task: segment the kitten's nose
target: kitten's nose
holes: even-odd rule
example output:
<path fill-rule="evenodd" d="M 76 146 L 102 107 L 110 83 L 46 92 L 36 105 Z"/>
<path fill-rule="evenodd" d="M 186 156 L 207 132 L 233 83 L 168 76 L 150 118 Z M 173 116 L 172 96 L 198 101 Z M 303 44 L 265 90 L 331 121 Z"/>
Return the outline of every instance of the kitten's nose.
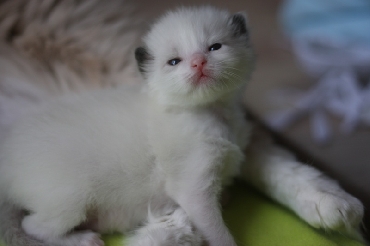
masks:
<path fill-rule="evenodd" d="M 195 68 L 196 69 L 201 70 L 203 67 L 207 62 L 207 61 L 203 54 L 194 54 L 191 61 L 191 67 Z"/>

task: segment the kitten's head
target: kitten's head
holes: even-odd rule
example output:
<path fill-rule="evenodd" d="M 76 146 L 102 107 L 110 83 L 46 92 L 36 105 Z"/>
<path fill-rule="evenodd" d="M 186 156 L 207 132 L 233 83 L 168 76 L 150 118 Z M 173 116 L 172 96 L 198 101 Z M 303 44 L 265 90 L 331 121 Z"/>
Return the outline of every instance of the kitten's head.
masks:
<path fill-rule="evenodd" d="M 144 39 L 145 47 L 137 48 L 135 55 L 141 72 L 147 80 L 151 91 L 162 103 L 170 105 L 193 106 L 207 104 L 228 97 L 246 83 L 254 65 L 254 56 L 250 43 L 248 29 L 246 25 L 246 16 L 242 13 L 233 14 L 210 7 L 203 7 L 199 8 L 182 8 L 166 14 L 155 23 Z"/>

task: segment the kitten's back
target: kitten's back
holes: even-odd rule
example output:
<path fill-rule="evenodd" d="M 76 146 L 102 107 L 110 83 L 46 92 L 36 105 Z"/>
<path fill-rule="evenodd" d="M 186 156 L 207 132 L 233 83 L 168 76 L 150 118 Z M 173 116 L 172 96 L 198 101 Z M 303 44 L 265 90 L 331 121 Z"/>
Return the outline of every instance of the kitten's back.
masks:
<path fill-rule="evenodd" d="M 136 83 L 138 76 L 133 51 L 141 35 L 143 29 L 142 18 L 138 17 L 133 6 L 126 1 L 116 0 L 101 1 L 97 0 L 86 0 L 82 1 L 66 0 L 33 1 L 23 0 L 6 0 L 0 2 L 0 138 L 10 125 L 21 117 L 30 113 L 42 103 L 55 97 L 73 92 L 80 92 L 88 89 L 115 86 L 125 81 Z"/>

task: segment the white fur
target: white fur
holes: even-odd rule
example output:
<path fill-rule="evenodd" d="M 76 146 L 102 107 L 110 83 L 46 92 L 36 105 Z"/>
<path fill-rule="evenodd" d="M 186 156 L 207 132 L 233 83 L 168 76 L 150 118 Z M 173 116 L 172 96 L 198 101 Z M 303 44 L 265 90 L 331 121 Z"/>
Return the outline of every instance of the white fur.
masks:
<path fill-rule="evenodd" d="M 133 236 L 129 238 L 128 242 L 127 242 L 129 246 L 145 246 L 149 245 L 158 246 L 171 246 L 175 245 L 184 246 L 198 246 L 202 245 L 202 238 L 198 231 L 194 229 L 188 217 L 184 211 L 180 208 L 170 208 L 164 215 L 160 216 L 156 216 L 149 213 L 148 220 L 147 224 L 137 230 Z"/>
<path fill-rule="evenodd" d="M 24 0 L 0 1 L 0 137 L 15 120 L 32 112 L 35 107 L 57 96 L 73 92 L 79 92 L 94 88 L 113 86 L 121 84 L 124 77 L 124 83 L 137 82 L 136 78 L 138 74 L 133 52 L 141 35 L 143 27 L 143 22 L 133 10 L 133 6 L 124 0 L 89 0 L 83 1 L 63 0 L 32 1 Z"/>
<path fill-rule="evenodd" d="M 185 106 L 197 106 L 220 100 L 222 96 L 228 98 L 224 100 L 230 100 L 230 92 L 234 98 L 235 89 L 244 85 L 254 67 L 254 60 L 253 51 L 250 46 L 249 40 L 244 36 L 234 37 L 230 25 L 230 14 L 225 11 L 221 11 L 210 8 L 195 8 L 193 9 L 181 9 L 175 12 L 169 12 L 164 18 L 160 19 L 145 38 L 147 48 L 149 53 L 155 54 L 155 58 L 148 67 L 150 76 L 148 80 L 149 87 L 155 95 L 160 103 L 168 105 Z M 204 54 L 208 61 L 206 69 L 213 75 L 214 80 L 195 89 L 191 82 L 194 76 L 190 65 L 192 56 L 197 53 Z M 168 60 L 178 57 L 182 60 L 178 65 L 173 67 L 165 65 Z M 208 49 L 213 43 L 223 43 L 222 49 L 210 53 Z M 178 30 L 175 34 L 172 30 Z"/>
<path fill-rule="evenodd" d="M 115 231 L 126 232 L 145 224 L 129 241 L 133 245 L 200 245 L 201 236 L 212 246 L 236 246 L 235 242 L 223 222 L 218 200 L 222 186 L 230 183 L 232 177 L 236 176 L 244 159 L 243 151 L 247 144 L 250 127 L 246 121 L 239 103 L 240 94 L 253 66 L 253 55 L 247 34 L 234 35 L 229 13 L 209 7 L 194 9 L 181 9 L 167 14 L 156 23 L 145 38 L 145 47 L 152 58 L 145 64 L 148 89 L 126 86 L 62 98 L 18 122 L 12 129 L 0 148 L 0 196 L 9 202 L 31 212 L 22 220 L 22 226 L 26 233 L 48 243 L 64 246 L 103 245 L 96 234 L 70 231 L 81 224 L 100 233 Z M 315 226 L 336 229 L 336 225 L 345 224 L 351 230 L 355 229 L 362 215 L 362 205 L 329 180 L 319 175 L 311 176 L 320 172 L 304 167 L 299 179 L 289 179 L 296 185 L 310 191 L 296 196 L 289 196 L 291 189 L 284 173 L 290 174 L 291 158 L 269 150 L 260 160 L 243 166 L 244 177 L 250 178 L 255 185 L 279 201 L 287 205 Z M 339 213 L 324 206 L 318 222 L 309 220 L 313 210 L 305 214 L 306 208 L 299 206 L 309 199 L 317 206 L 323 193 L 332 195 L 327 196 L 329 207 L 342 208 L 349 205 Z M 199 85 L 189 62 L 194 54 L 202 53 L 207 60 L 206 68 L 209 76 Z M 168 66 L 167 60 L 178 57 L 183 60 L 176 66 Z M 222 48 L 215 51 L 207 51 L 212 43 L 222 43 Z M 162 222 L 170 223 L 171 227 L 164 227 Z M 171 213 L 167 212 L 168 207 L 174 208 Z M 301 163 L 295 162 L 295 166 L 301 167 Z M 347 216 L 341 216 L 343 210 Z"/>
<path fill-rule="evenodd" d="M 246 141 L 238 133 L 243 131 L 242 114 L 234 96 L 227 95 L 245 83 L 248 72 L 253 64 L 247 38 L 239 36 L 232 38 L 231 14 L 211 8 L 178 10 L 162 18 L 149 34 L 146 43 L 149 47 L 151 36 L 157 31 L 157 26 L 164 26 L 168 23 L 180 23 L 189 36 L 195 37 L 192 44 L 184 40 L 173 47 L 188 47 L 183 55 L 182 69 L 189 74 L 195 72 L 185 65 L 186 56 L 191 56 L 191 49 L 195 52 L 203 51 L 207 55 L 210 77 L 204 85 L 195 86 L 185 79 L 183 75 L 169 79 L 168 74 L 176 75 L 165 61 L 162 67 L 154 67 L 149 76 L 149 95 L 136 88 L 131 89 L 127 87 L 65 98 L 21 121 L 13 127 L 8 139 L 4 142 L 1 155 L 0 180 L 1 193 L 14 204 L 31 212 L 22 222 L 23 229 L 30 235 L 50 243 L 60 244 L 62 237 L 66 244 L 72 244 L 67 233 L 76 226 L 89 219 L 88 213 L 98 213 L 98 224 L 93 226 L 100 232 L 115 231 L 124 232 L 134 228 L 146 220 L 148 204 L 154 210 L 169 204 L 179 204 L 184 210 L 196 227 L 212 245 L 236 245 L 223 222 L 218 204 L 218 197 L 222 182 L 228 182 L 231 176 L 235 175 L 243 158 L 242 150 Z M 204 35 L 201 40 L 197 39 L 199 25 L 205 28 L 200 19 L 191 18 L 204 15 L 206 24 L 215 23 L 216 27 L 212 29 L 208 41 Z M 153 87 L 170 83 L 180 85 L 180 94 L 162 86 L 160 96 Z M 207 51 L 212 42 L 220 42 L 225 46 L 219 51 Z M 156 60 L 161 60 L 166 50 L 150 50 Z M 221 74 L 222 70 L 234 68 L 233 76 Z M 211 67 L 224 60 L 230 60 L 230 65 Z M 163 94 L 171 97 L 171 102 L 161 100 Z M 157 44 L 164 47 L 166 40 L 157 40 Z M 227 88 L 221 88 L 220 83 L 227 83 Z M 173 95 L 182 97 L 177 100 Z M 217 30 L 217 35 L 211 34 Z M 191 90 L 184 89 L 191 86 Z"/>
<path fill-rule="evenodd" d="M 246 180 L 263 192 L 278 202 L 288 207 L 304 220 L 312 226 L 316 228 L 320 228 L 329 231 L 337 231 L 345 234 L 357 239 L 362 240 L 360 229 L 361 222 L 364 214 L 364 208 L 361 202 L 356 198 L 347 193 L 339 186 L 337 182 L 324 175 L 323 173 L 310 166 L 300 163 L 293 154 L 273 143 L 269 137 L 260 129 L 256 129 L 254 134 L 258 135 L 250 145 L 247 152 L 248 164 L 243 166 L 241 176 Z"/>

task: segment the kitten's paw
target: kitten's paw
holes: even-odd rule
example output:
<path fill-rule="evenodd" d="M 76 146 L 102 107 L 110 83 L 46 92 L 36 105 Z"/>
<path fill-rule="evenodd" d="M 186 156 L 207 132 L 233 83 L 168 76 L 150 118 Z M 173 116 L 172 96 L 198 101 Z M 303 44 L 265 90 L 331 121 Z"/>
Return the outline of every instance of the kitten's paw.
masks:
<path fill-rule="evenodd" d="M 78 237 L 80 242 L 79 245 L 80 246 L 103 246 L 105 245 L 103 240 L 101 239 L 100 234 L 87 231 L 89 232 L 77 233 L 74 236 Z"/>
<path fill-rule="evenodd" d="M 358 239 L 362 238 L 359 232 L 360 225 L 362 221 L 364 213 L 364 207 L 360 201 L 339 188 L 332 191 L 317 191 L 307 194 L 301 205 L 300 214 L 312 227 L 319 228 L 326 230 L 336 231 L 348 234 Z"/>
<path fill-rule="evenodd" d="M 172 212 L 172 213 L 157 217 L 153 216 L 149 219 L 148 224 L 136 231 L 135 235 L 129 238 L 127 245 L 132 246 L 201 246 L 203 241 L 201 236 L 199 232 L 192 226 L 186 214 L 182 209 L 179 208 Z"/>

